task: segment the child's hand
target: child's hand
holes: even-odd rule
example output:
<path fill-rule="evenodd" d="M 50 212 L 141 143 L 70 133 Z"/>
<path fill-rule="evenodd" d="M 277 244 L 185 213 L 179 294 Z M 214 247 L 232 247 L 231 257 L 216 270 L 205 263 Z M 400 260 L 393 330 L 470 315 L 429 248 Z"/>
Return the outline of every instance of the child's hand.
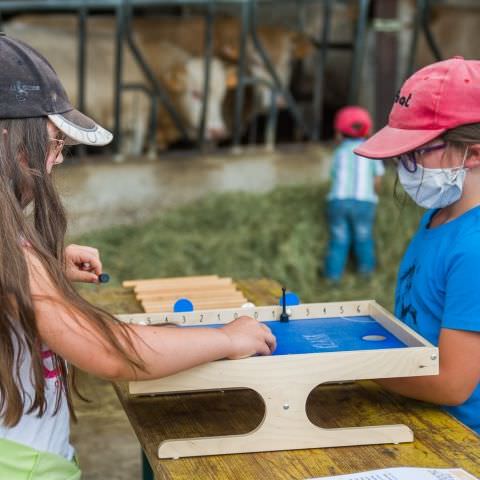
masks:
<path fill-rule="evenodd" d="M 256 354 L 263 355 L 269 355 L 276 349 L 276 340 L 270 329 L 265 325 L 257 321 L 250 317 L 243 316 L 226 325 L 221 329 L 229 338 L 231 342 L 231 352 L 227 358 L 232 359 L 238 359 L 248 357 Z"/>
<path fill-rule="evenodd" d="M 72 244 L 65 248 L 66 274 L 70 281 L 90 283 L 98 283 L 98 276 L 102 271 L 102 266 L 98 250 L 91 247 Z"/>

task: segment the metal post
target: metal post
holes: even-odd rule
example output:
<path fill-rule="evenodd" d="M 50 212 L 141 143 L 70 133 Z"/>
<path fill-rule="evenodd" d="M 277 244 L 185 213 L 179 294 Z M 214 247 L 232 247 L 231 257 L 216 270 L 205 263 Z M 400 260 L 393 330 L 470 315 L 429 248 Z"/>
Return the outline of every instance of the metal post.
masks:
<path fill-rule="evenodd" d="M 381 28 L 382 23 L 388 26 L 388 22 L 395 21 L 397 16 L 397 0 L 382 0 L 375 3 L 375 24 L 377 25 L 375 35 L 376 45 L 375 56 L 376 54 L 375 71 L 375 125 L 377 129 L 386 124 L 388 119 L 388 114 L 391 108 L 396 88 L 397 68 L 397 30 L 393 29 Z"/>
<path fill-rule="evenodd" d="M 360 81 L 361 75 L 361 69 L 363 61 L 365 47 L 366 33 L 366 27 L 367 25 L 370 0 L 359 0 L 359 15 L 357 23 L 354 44 L 352 66 L 351 76 L 349 89 L 348 100 L 349 105 L 358 103 Z"/>
<path fill-rule="evenodd" d="M 306 0 L 297 0 L 296 3 L 298 8 L 297 19 L 297 26 L 298 30 L 304 32 L 306 28 L 307 21 L 306 20 L 307 15 L 306 14 Z"/>
<path fill-rule="evenodd" d="M 123 53 L 125 30 L 126 28 L 127 0 L 121 0 L 116 9 L 116 33 L 115 56 L 114 89 L 114 150 L 116 155 L 120 155 L 121 145 L 121 103 L 122 87 Z"/>
<path fill-rule="evenodd" d="M 325 0 L 323 7 L 323 18 L 324 16 L 320 48 L 316 47 L 315 77 L 313 103 L 313 126 L 311 136 L 312 141 L 318 141 L 320 137 L 320 129 L 323 118 L 323 105 L 324 83 L 324 77 L 330 32 L 332 7 L 331 0 Z"/>
<path fill-rule="evenodd" d="M 147 139 L 148 147 L 148 151 L 147 155 L 149 159 L 155 159 L 157 155 L 157 138 L 159 106 L 159 99 L 157 94 L 151 92 L 151 103 L 149 124 L 148 141 Z"/>
<path fill-rule="evenodd" d="M 86 31 L 87 25 L 88 10 L 85 6 L 79 9 L 78 16 L 78 30 L 79 34 L 78 41 L 78 84 L 78 107 L 81 111 L 85 111 L 85 93 L 86 63 L 87 47 L 86 49 L 87 35 Z"/>
<path fill-rule="evenodd" d="M 163 89 L 155 75 L 150 68 L 139 48 L 133 39 L 131 21 L 133 14 L 130 6 L 126 8 L 126 19 L 124 29 L 124 36 L 132 54 L 139 67 L 147 79 L 153 90 L 154 94 L 163 105 L 172 119 L 176 127 L 184 139 L 188 139 L 188 133 L 181 118 L 172 103 L 168 95 Z"/>
<path fill-rule="evenodd" d="M 415 66 L 415 58 L 421 28 L 424 31 L 427 43 L 431 50 L 436 60 L 439 61 L 443 59 L 443 56 L 435 40 L 429 24 L 430 12 L 430 0 L 417 0 L 416 5 L 416 14 L 414 20 L 414 25 L 407 66 L 407 76 L 409 76 L 413 73 Z"/>
<path fill-rule="evenodd" d="M 254 45 L 261 57 L 263 62 L 271 77 L 278 93 L 282 95 L 286 103 L 296 122 L 303 132 L 308 133 L 308 131 L 303 118 L 297 106 L 295 101 L 288 88 L 282 84 L 275 69 L 258 36 L 256 18 L 256 0 L 245 0 L 249 15 L 249 19 L 251 26 L 251 34 Z"/>
<path fill-rule="evenodd" d="M 85 5 L 78 10 L 78 36 L 77 69 L 78 106 L 79 110 L 83 112 L 86 111 L 85 105 L 86 91 L 86 66 L 87 44 L 87 35 L 86 30 L 87 26 L 88 10 Z M 85 145 L 78 145 L 76 148 L 76 154 L 80 157 L 85 156 L 86 152 L 86 148 Z"/>
<path fill-rule="evenodd" d="M 250 84 L 251 88 L 252 105 L 252 109 L 253 115 L 249 118 L 248 127 L 248 138 L 247 143 L 249 146 L 257 144 L 258 136 L 259 119 L 257 113 L 259 110 L 258 105 L 260 105 L 261 100 L 256 84 Z"/>
<path fill-rule="evenodd" d="M 423 22 L 422 21 L 423 0 L 416 0 L 416 14 L 414 18 L 414 23 L 411 42 L 410 46 L 410 50 L 407 62 L 407 69 L 406 73 L 408 77 L 413 73 L 415 61 L 416 52 L 417 48 L 419 35 L 421 26 Z"/>
<path fill-rule="evenodd" d="M 424 7 L 422 17 L 422 23 L 426 39 L 427 42 L 436 60 L 436 61 L 440 61 L 444 58 L 435 40 L 432 32 L 430 28 L 430 0 L 424 0 Z"/>
<path fill-rule="evenodd" d="M 213 54 L 213 29 L 214 7 L 213 0 L 208 0 L 207 9 L 205 16 L 205 22 L 206 26 L 205 33 L 205 63 L 203 101 L 200 123 L 198 134 L 198 145 L 201 150 L 204 144 L 206 124 L 210 92 L 210 87 L 211 65 Z"/>
<path fill-rule="evenodd" d="M 249 0 L 243 0 L 241 6 L 241 25 L 238 67 L 237 68 L 237 85 L 235 99 L 235 105 L 233 129 L 233 144 L 234 148 L 238 148 L 240 143 L 243 125 L 242 118 L 245 94 L 246 59 L 247 42 L 250 28 Z"/>
<path fill-rule="evenodd" d="M 271 100 L 269 113 L 265 137 L 265 149 L 269 152 L 273 152 L 275 147 L 276 137 L 276 133 L 278 117 L 277 100 L 277 93 L 272 87 L 271 94 Z"/>

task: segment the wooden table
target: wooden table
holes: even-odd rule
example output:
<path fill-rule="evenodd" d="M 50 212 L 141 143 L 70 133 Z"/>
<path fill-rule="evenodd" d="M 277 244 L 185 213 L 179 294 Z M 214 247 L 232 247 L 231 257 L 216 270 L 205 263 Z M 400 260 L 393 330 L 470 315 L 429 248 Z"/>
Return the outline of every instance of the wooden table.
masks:
<path fill-rule="evenodd" d="M 316 424 L 326 427 L 341 427 L 404 423 L 414 430 L 415 442 L 408 444 L 347 447 L 262 453 L 186 458 L 175 460 L 158 460 L 157 450 L 161 440 L 191 436 L 236 434 L 245 433 L 255 428 L 263 418 L 263 404 L 255 392 L 244 390 L 150 397 L 129 397 L 126 384 L 115 384 L 115 389 L 157 479 L 299 479 L 320 476 L 342 474 L 365 470 L 401 466 L 432 467 L 461 467 L 480 478 L 480 437 L 449 415 L 438 408 L 388 393 L 371 381 L 350 384 L 321 386 L 313 391 L 307 404 L 308 417 Z M 274 282 L 265 281 L 239 282 L 240 287 L 249 299 L 259 304 L 273 303 L 278 287 Z"/>

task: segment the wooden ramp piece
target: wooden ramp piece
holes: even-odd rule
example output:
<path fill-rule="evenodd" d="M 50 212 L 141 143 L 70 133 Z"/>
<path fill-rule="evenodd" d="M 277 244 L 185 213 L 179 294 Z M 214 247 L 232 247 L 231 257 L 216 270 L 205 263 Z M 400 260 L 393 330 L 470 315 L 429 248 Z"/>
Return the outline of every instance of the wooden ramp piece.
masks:
<path fill-rule="evenodd" d="M 125 288 L 131 288 L 142 285 L 157 285 L 180 284 L 196 283 L 197 281 L 214 280 L 220 278 L 216 275 L 209 275 L 207 276 L 198 276 L 180 277 L 160 278 L 140 280 L 132 280 L 124 281 L 121 285 Z"/>
<path fill-rule="evenodd" d="M 222 278 L 215 275 L 206 275 L 204 276 L 162 278 L 124 281 L 122 285 L 126 288 L 133 288 L 137 299 L 146 313 L 165 312 L 172 312 L 176 301 L 180 298 L 187 298 L 192 301 L 195 309 L 230 308 L 239 307 L 248 301 L 245 297 L 236 287 L 231 278 Z"/>

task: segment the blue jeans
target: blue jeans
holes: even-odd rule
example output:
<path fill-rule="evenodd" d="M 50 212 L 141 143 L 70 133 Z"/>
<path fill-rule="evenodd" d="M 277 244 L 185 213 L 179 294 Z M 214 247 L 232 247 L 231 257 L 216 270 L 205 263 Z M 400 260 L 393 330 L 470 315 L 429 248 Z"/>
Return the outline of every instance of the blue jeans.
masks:
<path fill-rule="evenodd" d="M 330 200 L 327 204 L 327 215 L 330 237 L 325 263 L 325 274 L 327 278 L 337 281 L 342 277 L 348 257 L 351 245 L 355 255 L 359 272 L 366 274 L 373 272 L 375 265 L 375 249 L 373 237 L 373 227 L 375 218 L 376 204 L 372 202 L 347 199 L 345 200 Z"/>

